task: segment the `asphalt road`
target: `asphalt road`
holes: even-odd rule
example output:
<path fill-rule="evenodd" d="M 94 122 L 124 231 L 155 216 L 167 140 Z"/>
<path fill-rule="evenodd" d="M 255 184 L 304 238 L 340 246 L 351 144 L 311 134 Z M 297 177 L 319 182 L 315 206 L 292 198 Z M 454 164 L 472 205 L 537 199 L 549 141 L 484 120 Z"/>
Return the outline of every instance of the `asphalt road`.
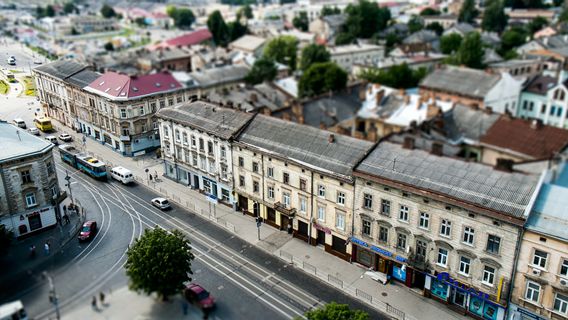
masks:
<path fill-rule="evenodd" d="M 387 319 L 373 309 L 293 267 L 195 214 L 178 207 L 164 213 L 150 205 L 149 200 L 159 195 L 141 185 L 125 186 L 115 181 L 103 182 L 96 181 L 61 162 L 56 154 L 60 182 L 67 169 L 72 177 L 73 196 L 87 209 L 87 218 L 98 220 L 101 229 L 92 242 L 82 244 L 72 241 L 50 261 L 43 268 L 53 276 L 63 314 L 80 303 L 88 303 L 89 298 L 101 290 L 107 290 L 125 285 L 127 280 L 123 267 L 126 259 L 125 253 L 129 244 L 147 228 L 158 226 L 167 229 L 177 228 L 183 231 L 191 241 L 196 258 L 192 265 L 194 281 L 203 285 L 217 298 L 218 306 L 212 314 L 211 319 L 288 319 L 302 315 L 305 311 L 331 301 L 346 303 L 355 308 L 362 309 L 370 313 L 372 319 Z M 46 281 L 39 276 L 42 270 L 35 270 L 29 275 L 24 275 L 7 286 L 6 294 L 11 299 L 21 299 L 32 317 L 36 319 L 44 319 L 55 314 L 48 300 L 48 287 Z"/>
<path fill-rule="evenodd" d="M 0 37 L 0 67 L 9 69 L 24 69 L 27 73 L 32 67 L 39 65 L 33 62 L 37 60 L 46 63 L 47 59 L 43 56 L 39 54 L 30 55 L 27 50 L 23 44 L 12 39 L 13 38 Z M 7 60 L 10 56 L 14 56 L 16 59 L 16 65 L 9 65 Z"/>

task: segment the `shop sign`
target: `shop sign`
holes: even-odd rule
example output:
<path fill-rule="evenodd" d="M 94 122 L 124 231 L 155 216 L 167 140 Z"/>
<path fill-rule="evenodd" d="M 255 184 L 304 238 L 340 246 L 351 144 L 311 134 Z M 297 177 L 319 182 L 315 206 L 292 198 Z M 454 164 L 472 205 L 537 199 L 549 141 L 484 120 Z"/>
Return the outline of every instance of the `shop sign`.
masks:
<path fill-rule="evenodd" d="M 369 246 L 369 244 L 361 240 L 351 236 L 350 241 L 359 245 L 363 247 L 369 248 L 374 251 L 384 256 L 388 257 L 392 257 L 394 256 L 392 252 L 386 250 L 376 246 Z M 396 256 L 395 259 L 400 262 L 404 262 L 403 263 L 407 261 L 407 259 L 401 256 Z M 317 224 L 313 223 L 319 231 Z"/>
<path fill-rule="evenodd" d="M 487 300 L 489 299 L 489 294 L 479 291 L 473 288 L 471 288 L 465 285 L 450 277 L 450 275 L 446 272 L 442 272 L 437 275 L 437 280 L 446 282 L 447 283 L 452 286 L 463 290 L 474 296 L 478 297 L 482 299 Z"/>
<path fill-rule="evenodd" d="M 26 214 L 26 216 L 27 218 L 32 217 L 39 215 L 44 212 L 48 211 L 51 209 L 48 207 L 46 208 L 45 208 Z"/>
<path fill-rule="evenodd" d="M 406 281 L 406 270 L 401 267 L 395 266 L 393 266 L 393 277 L 401 281 Z"/>
<path fill-rule="evenodd" d="M 527 310 L 523 309 L 519 307 L 517 307 L 517 311 L 521 314 L 524 316 L 522 317 L 527 317 L 536 320 L 545 320 L 545 318 L 540 317 L 534 314 Z"/>
<path fill-rule="evenodd" d="M 314 227 L 318 230 L 323 231 L 327 234 L 332 234 L 331 229 L 330 229 L 326 227 L 321 226 L 318 224 L 314 222 Z M 367 247 L 368 247 L 368 244 L 365 243 Z"/>
<path fill-rule="evenodd" d="M 371 249 L 383 255 L 388 257 L 392 257 L 393 255 L 392 253 L 388 251 L 378 247 L 374 246 L 372 246 Z"/>
<path fill-rule="evenodd" d="M 350 241 L 364 247 L 369 247 L 369 245 L 365 242 L 354 237 L 349 238 L 351 239 Z"/>

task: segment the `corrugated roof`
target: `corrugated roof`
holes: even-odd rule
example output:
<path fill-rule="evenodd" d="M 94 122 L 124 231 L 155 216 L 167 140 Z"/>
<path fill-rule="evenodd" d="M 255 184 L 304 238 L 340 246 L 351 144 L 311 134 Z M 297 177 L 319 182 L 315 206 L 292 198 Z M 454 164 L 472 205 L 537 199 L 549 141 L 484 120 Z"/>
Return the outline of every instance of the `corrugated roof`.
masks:
<path fill-rule="evenodd" d="M 233 137 L 253 116 L 253 114 L 239 111 L 233 109 L 221 107 L 217 105 L 201 101 L 198 101 L 171 108 L 164 108 L 157 112 L 157 116 L 163 119 L 170 120 L 176 123 L 202 130 L 206 132 L 227 140 Z"/>
<path fill-rule="evenodd" d="M 229 47 L 235 49 L 239 50 L 254 51 L 264 44 L 267 40 L 264 38 L 251 35 L 244 35 L 229 44 Z"/>
<path fill-rule="evenodd" d="M 44 73 L 52 76 L 61 80 L 64 80 L 69 77 L 85 69 L 88 66 L 73 61 L 67 60 L 58 60 L 53 62 L 39 66 L 34 68 L 35 71 Z"/>
<path fill-rule="evenodd" d="M 352 180 L 351 176 L 353 168 L 356 164 L 372 146 L 370 142 L 341 135 L 334 133 L 334 142 L 328 142 L 331 132 L 259 114 L 250 123 L 237 139 L 239 141 L 265 151 L 314 168 L 332 175 L 336 175 L 348 180 Z"/>
<path fill-rule="evenodd" d="M 462 95 L 484 99 L 487 94 L 495 85 L 500 79 L 500 75 L 490 74 L 483 71 L 473 69 L 458 67 L 454 67 L 448 66 L 448 67 L 436 70 L 428 75 L 421 81 L 420 86 L 421 87 L 455 93 Z"/>
<path fill-rule="evenodd" d="M 183 87 L 169 72 L 165 71 L 153 74 L 136 76 L 130 76 L 113 72 L 106 72 L 88 85 L 87 91 L 95 92 L 110 98 L 125 99 L 134 98 L 176 90 Z"/>
<path fill-rule="evenodd" d="M 228 65 L 226 66 L 203 70 L 204 71 L 194 72 L 190 73 L 190 77 L 196 81 L 201 87 L 206 87 L 223 83 L 228 83 L 236 81 L 243 81 L 249 71 L 249 67 L 242 65 Z"/>
<path fill-rule="evenodd" d="M 86 87 L 87 86 L 99 77 L 102 75 L 100 73 L 85 69 L 67 78 L 67 82 L 77 87 L 82 88 Z"/>
<path fill-rule="evenodd" d="M 546 95 L 549 89 L 556 85 L 557 79 L 551 76 L 538 75 L 528 83 L 525 87 L 524 92 L 532 93 L 540 95 Z"/>
<path fill-rule="evenodd" d="M 11 159 L 33 154 L 39 152 L 45 152 L 53 148 L 53 144 L 39 137 L 33 135 L 24 130 L 17 127 L 6 122 L 0 122 L 0 146 L 1 151 L 0 154 L 0 162 L 6 161 Z M 32 125 L 30 122 L 28 125 Z"/>
<path fill-rule="evenodd" d="M 435 156 L 426 151 L 405 149 L 400 145 L 388 142 L 382 142 L 357 167 L 355 171 L 408 185 L 474 204 L 481 207 L 513 216 L 518 218 L 523 216 L 524 211 L 536 186 L 538 177 L 519 173 L 508 173 L 496 170 L 491 167 L 479 163 L 469 162 L 452 158 Z"/>
<path fill-rule="evenodd" d="M 470 107 L 459 104 L 454 106 L 454 108 L 443 114 L 443 130 L 447 138 L 455 143 L 459 143 L 463 142 L 462 139 L 467 139 L 476 142 L 479 140 L 498 119 L 500 115 L 493 113 L 488 113 L 482 110 L 477 110 Z"/>

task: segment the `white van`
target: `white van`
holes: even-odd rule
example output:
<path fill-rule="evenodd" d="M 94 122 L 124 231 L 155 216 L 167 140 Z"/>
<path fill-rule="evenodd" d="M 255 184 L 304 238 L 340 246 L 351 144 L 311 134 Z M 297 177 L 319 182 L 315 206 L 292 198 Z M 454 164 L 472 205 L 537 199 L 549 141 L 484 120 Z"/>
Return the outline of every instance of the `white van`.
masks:
<path fill-rule="evenodd" d="M 116 180 L 120 181 L 124 184 L 128 184 L 132 182 L 134 182 L 134 177 L 131 171 L 123 167 L 118 166 L 120 167 L 114 167 L 110 172 L 112 177 Z"/>
<path fill-rule="evenodd" d="M 26 129 L 26 124 L 24 120 L 20 118 L 17 118 L 13 120 L 14 124 L 18 127 L 24 129 Z"/>

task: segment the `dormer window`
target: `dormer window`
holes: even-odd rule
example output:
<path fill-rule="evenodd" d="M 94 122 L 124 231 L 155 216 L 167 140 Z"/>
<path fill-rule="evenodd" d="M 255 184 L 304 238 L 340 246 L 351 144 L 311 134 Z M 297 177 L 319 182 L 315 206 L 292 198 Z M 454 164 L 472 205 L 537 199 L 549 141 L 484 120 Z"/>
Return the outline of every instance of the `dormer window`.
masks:
<path fill-rule="evenodd" d="M 155 84 L 156 87 L 160 87 L 162 85 L 158 82 L 156 83 Z"/>
<path fill-rule="evenodd" d="M 137 87 L 133 87 L 132 89 L 134 92 L 138 92 L 138 88 Z"/>
<path fill-rule="evenodd" d="M 104 85 L 105 81 L 103 81 L 99 83 L 99 87 L 100 86 Z"/>

